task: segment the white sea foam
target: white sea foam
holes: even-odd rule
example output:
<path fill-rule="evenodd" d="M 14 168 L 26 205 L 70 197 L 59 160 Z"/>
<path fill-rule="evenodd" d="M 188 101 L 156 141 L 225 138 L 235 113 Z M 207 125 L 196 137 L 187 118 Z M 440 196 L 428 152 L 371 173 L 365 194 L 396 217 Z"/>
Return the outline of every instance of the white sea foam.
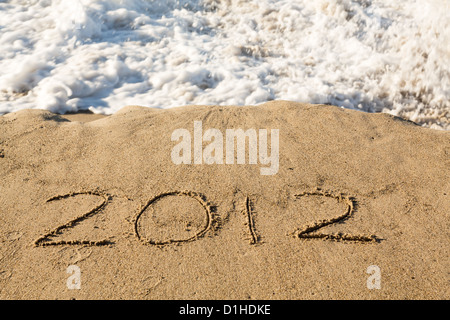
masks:
<path fill-rule="evenodd" d="M 179 0 L 70 0 L 0 0 L 0 114 L 27 108 L 39 108 L 61 113 L 87 109 L 97 113 L 111 114 L 128 104 L 164 108 L 192 104 L 249 105 L 277 99 L 316 103 L 325 103 L 372 112 L 389 112 L 434 128 L 450 129 L 450 0 L 407 0 L 401 1 L 379 0 Z"/>

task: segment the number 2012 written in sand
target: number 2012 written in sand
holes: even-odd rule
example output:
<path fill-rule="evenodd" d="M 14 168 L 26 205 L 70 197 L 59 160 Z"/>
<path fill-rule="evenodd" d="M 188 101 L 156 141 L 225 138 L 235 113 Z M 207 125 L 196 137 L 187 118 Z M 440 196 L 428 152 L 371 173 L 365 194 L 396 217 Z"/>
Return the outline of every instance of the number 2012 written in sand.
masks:
<path fill-rule="evenodd" d="M 133 232 L 141 243 L 148 245 L 161 246 L 186 243 L 198 240 L 204 236 L 218 224 L 218 220 L 214 213 L 213 206 L 206 200 L 205 196 L 195 192 L 187 191 L 172 191 L 157 195 L 146 203 L 135 217 L 133 223 Z M 148 209 L 164 199 L 171 196 L 182 197 L 186 197 L 192 200 L 199 205 L 204 214 L 204 222 L 194 233 L 187 236 L 176 238 L 172 237 L 162 238 L 156 238 L 146 234 L 142 229 L 143 215 Z M 369 243 L 378 242 L 379 239 L 373 235 L 354 235 L 343 233 L 321 233 L 317 231 L 327 226 L 348 220 L 354 214 L 356 201 L 354 198 L 317 189 L 318 190 L 296 194 L 294 198 L 299 199 L 303 197 L 316 196 L 334 199 L 339 203 L 345 204 L 346 208 L 343 213 L 330 219 L 320 220 L 297 229 L 291 233 L 295 238 L 302 239 L 314 239 L 331 240 L 349 242 L 358 242 Z M 37 239 L 33 244 L 38 247 L 80 245 L 89 246 L 105 246 L 114 244 L 109 240 L 59 240 L 55 239 L 69 229 L 75 228 L 79 223 L 93 217 L 104 210 L 112 198 L 109 194 L 96 191 L 84 191 L 55 196 L 47 200 L 47 202 L 63 201 L 75 197 L 85 195 L 95 196 L 102 199 L 101 203 L 95 206 L 83 214 L 55 228 Z M 243 207 L 242 212 L 245 217 L 245 222 L 249 235 L 251 244 L 260 244 L 260 237 L 255 227 L 253 205 L 251 200 L 247 195 L 242 203 Z"/>

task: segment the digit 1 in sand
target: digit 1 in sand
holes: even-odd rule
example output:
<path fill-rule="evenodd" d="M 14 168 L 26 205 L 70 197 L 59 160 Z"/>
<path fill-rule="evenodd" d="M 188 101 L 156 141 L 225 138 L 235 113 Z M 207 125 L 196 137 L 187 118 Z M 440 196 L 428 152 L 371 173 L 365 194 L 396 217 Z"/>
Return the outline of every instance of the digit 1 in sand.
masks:
<path fill-rule="evenodd" d="M 244 211 L 247 218 L 247 223 L 249 230 L 250 236 L 251 236 L 250 240 L 250 244 L 255 245 L 253 244 L 258 244 L 259 240 L 259 238 L 255 230 L 254 222 L 252 212 L 252 207 L 251 202 L 248 196 L 246 196 L 245 203 Z"/>

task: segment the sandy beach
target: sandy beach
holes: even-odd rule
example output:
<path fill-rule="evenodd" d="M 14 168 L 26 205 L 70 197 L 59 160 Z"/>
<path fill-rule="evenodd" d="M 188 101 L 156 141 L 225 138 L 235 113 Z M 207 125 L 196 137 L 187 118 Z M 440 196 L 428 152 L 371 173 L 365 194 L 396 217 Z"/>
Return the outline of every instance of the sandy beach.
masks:
<path fill-rule="evenodd" d="M 108 117 L 85 114 L 61 116 L 42 110 L 24 110 L 0 116 L 0 299 L 372 299 L 448 299 L 449 239 L 449 132 L 425 128 L 386 114 L 372 114 L 329 106 L 276 101 L 257 106 L 189 106 L 163 110 L 133 106 L 126 107 Z M 178 141 L 173 141 L 173 132 L 181 128 L 195 136 L 194 121 L 201 122 L 203 132 L 224 132 L 228 129 L 253 129 L 257 132 L 279 132 L 278 169 L 265 176 L 260 168 L 269 167 L 260 157 L 252 164 L 250 148 L 243 164 L 219 163 L 174 163 L 172 153 Z M 192 148 L 195 161 L 195 148 L 201 146 L 204 157 L 210 142 L 204 140 Z M 274 140 L 268 139 L 268 156 L 275 151 Z M 78 275 L 78 290 L 69 287 L 74 275 Z"/>

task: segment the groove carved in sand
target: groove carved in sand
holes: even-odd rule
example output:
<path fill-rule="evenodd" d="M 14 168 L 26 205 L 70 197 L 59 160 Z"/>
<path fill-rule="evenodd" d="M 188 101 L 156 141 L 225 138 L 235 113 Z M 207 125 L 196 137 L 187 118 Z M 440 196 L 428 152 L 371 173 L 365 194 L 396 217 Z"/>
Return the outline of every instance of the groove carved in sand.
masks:
<path fill-rule="evenodd" d="M 63 230 L 69 229 L 75 227 L 79 223 L 93 216 L 102 211 L 107 204 L 110 198 L 110 196 L 106 194 L 98 192 L 88 191 L 84 191 L 80 192 L 76 192 L 63 195 L 54 196 L 46 201 L 47 202 L 57 201 L 81 195 L 90 195 L 97 196 L 103 198 L 102 202 L 98 205 L 86 213 L 74 219 L 70 220 L 66 223 L 62 225 L 57 227 L 46 234 L 38 238 L 33 244 L 38 247 L 41 246 L 52 246 L 75 245 L 98 246 L 102 246 L 112 244 L 109 240 L 92 241 L 88 240 L 73 240 L 51 241 L 51 239 L 61 234 Z"/>
<path fill-rule="evenodd" d="M 178 244 L 195 241 L 202 237 L 211 229 L 219 228 L 217 217 L 213 216 L 213 207 L 206 201 L 204 196 L 198 193 L 190 191 L 171 191 L 157 195 L 146 203 L 139 212 L 132 223 L 134 224 L 134 232 L 140 242 L 147 245 L 162 246 L 170 244 Z M 182 233 L 186 232 L 189 234 L 177 237 L 172 234 L 169 236 L 165 235 L 158 239 L 154 236 L 159 232 L 152 225 L 153 229 L 150 236 L 146 234 L 145 229 L 149 229 L 143 217 L 144 212 L 159 201 L 170 196 L 183 197 L 187 199 L 194 200 L 197 205 L 199 204 L 204 215 L 204 222 L 197 221 L 198 229 L 191 233 L 190 228 L 183 231 L 176 231 L 175 233 Z M 315 239 L 357 242 L 361 243 L 378 242 L 378 238 L 373 235 L 354 235 L 343 233 L 316 233 L 321 229 L 332 224 L 339 223 L 349 219 L 355 213 L 356 202 L 355 198 L 318 189 L 311 192 L 304 192 L 293 196 L 297 199 L 304 197 L 324 197 L 333 199 L 346 205 L 345 213 L 329 219 L 319 220 L 310 225 L 306 225 L 295 230 L 292 234 L 299 239 Z M 52 197 L 45 202 L 58 201 L 81 195 L 90 195 L 102 198 L 101 203 L 82 215 L 59 226 L 37 239 L 33 244 L 37 247 L 74 245 L 95 246 L 103 246 L 113 244 L 108 240 L 93 241 L 89 240 L 69 240 L 55 241 L 51 238 L 57 237 L 66 230 L 74 227 L 79 223 L 101 212 L 108 204 L 112 196 L 105 193 L 94 191 L 82 191 Z M 253 203 L 247 195 L 242 212 L 247 219 L 246 223 L 250 237 L 250 244 L 260 244 L 260 238 L 255 228 Z M 192 217 L 182 217 L 183 223 L 189 220 L 188 226 Z M 180 215 L 168 216 L 169 223 L 173 223 L 173 218 Z M 167 204 L 163 204 L 159 209 L 167 210 Z M 166 216 L 160 212 L 160 216 Z M 153 215 L 152 220 L 157 216 Z"/>
<path fill-rule="evenodd" d="M 249 231 L 251 237 L 250 242 L 250 244 L 256 244 L 259 242 L 259 238 L 256 232 L 255 225 L 254 226 L 253 211 L 252 204 L 248 196 L 247 196 L 245 200 L 244 213 L 245 214 L 247 218 L 247 222 L 246 224 L 248 225 Z"/>
<path fill-rule="evenodd" d="M 294 231 L 294 234 L 301 239 L 317 239 L 341 241 L 370 242 L 378 241 L 376 235 L 352 235 L 339 232 L 338 234 L 312 233 L 329 225 L 344 221 L 350 218 L 354 212 L 356 201 L 354 198 L 346 196 L 342 194 L 336 194 L 318 189 L 318 190 L 311 192 L 305 192 L 295 195 L 296 200 L 303 197 L 318 196 L 331 198 L 336 200 L 340 203 L 344 203 L 347 207 L 343 214 L 333 218 L 316 221 L 311 225 L 307 225 Z"/>
<path fill-rule="evenodd" d="M 169 244 L 178 243 L 182 243 L 191 242 L 197 240 L 205 235 L 212 225 L 213 220 L 212 211 L 210 205 L 205 201 L 203 196 L 197 193 L 190 191 L 173 191 L 171 192 L 163 193 L 158 195 L 149 201 L 142 209 L 137 216 L 134 222 L 134 227 L 135 233 L 138 238 L 142 243 L 150 245 L 161 246 Z M 164 198 L 169 196 L 184 196 L 194 200 L 200 204 L 204 211 L 206 220 L 204 225 L 197 233 L 192 236 L 182 239 L 171 239 L 161 240 L 149 239 L 142 235 L 142 232 L 139 231 L 139 221 L 146 210 L 152 205 Z"/>

